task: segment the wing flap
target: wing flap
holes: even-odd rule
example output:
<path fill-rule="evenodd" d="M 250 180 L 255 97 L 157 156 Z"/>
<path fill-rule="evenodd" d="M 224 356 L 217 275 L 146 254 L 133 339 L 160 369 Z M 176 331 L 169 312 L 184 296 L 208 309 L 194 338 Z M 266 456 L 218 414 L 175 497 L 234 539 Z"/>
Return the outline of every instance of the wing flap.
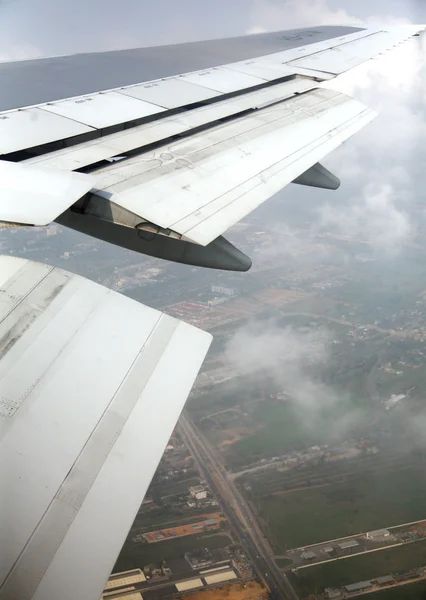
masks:
<path fill-rule="evenodd" d="M 211 130 L 127 161 L 97 173 L 99 177 L 96 194 L 165 229 L 171 229 L 190 241 L 206 245 L 280 189 L 301 175 L 373 118 L 375 114 L 358 102 L 342 94 L 324 89 L 316 89 Z"/>
<path fill-rule="evenodd" d="M 48 266 L 9 257 L 0 257 L 2 303 L 0 307 L 0 479 L 7 495 L 3 495 L 0 528 L 3 550 L 0 565 L 0 600 L 53 600 L 60 596 L 70 600 L 76 597 L 89 600 L 99 597 L 174 427 L 211 340 L 210 335 L 77 276 Z"/>
<path fill-rule="evenodd" d="M 0 222 L 40 226 L 49 224 L 91 189 L 94 185 L 96 178 L 89 175 L 62 170 L 58 170 L 47 167 L 0 161 Z"/>

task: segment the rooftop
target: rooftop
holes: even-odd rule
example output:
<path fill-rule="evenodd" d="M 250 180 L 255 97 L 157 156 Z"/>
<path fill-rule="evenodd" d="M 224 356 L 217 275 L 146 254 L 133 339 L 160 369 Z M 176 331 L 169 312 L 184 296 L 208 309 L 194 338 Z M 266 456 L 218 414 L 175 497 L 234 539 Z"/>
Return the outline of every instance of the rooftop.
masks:
<path fill-rule="evenodd" d="M 311 559 L 316 558 L 316 554 L 314 552 L 310 551 L 306 551 L 301 554 L 301 557 L 304 559 Z"/>
<path fill-rule="evenodd" d="M 352 584 L 351 584 L 344 586 L 344 588 L 347 592 L 351 592 L 363 590 L 372 587 L 372 585 L 371 581 L 363 581 Z"/>
<path fill-rule="evenodd" d="M 379 529 L 367 533 L 367 537 L 385 537 L 391 535 L 390 531 L 387 529 Z"/>
<path fill-rule="evenodd" d="M 347 549 L 354 548 L 359 546 L 359 543 L 355 540 L 348 540 L 348 541 L 340 543 L 337 545 L 342 549 Z"/>

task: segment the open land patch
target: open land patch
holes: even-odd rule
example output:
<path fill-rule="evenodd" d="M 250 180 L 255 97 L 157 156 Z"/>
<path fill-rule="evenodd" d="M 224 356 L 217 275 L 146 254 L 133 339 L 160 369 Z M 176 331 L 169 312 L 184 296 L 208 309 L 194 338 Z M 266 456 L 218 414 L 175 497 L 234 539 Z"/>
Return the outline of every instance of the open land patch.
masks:
<path fill-rule="evenodd" d="M 141 568 L 150 563 L 158 563 L 164 560 L 167 561 L 176 558 L 183 557 L 185 553 L 198 548 L 204 548 L 213 549 L 226 547 L 232 543 L 228 536 L 221 534 L 215 534 L 207 535 L 205 534 L 200 536 L 190 536 L 168 540 L 167 542 L 158 544 L 138 543 L 134 543 L 128 538 L 125 543 L 114 567 L 113 572 L 117 572 L 137 568 Z"/>
<path fill-rule="evenodd" d="M 405 468 L 359 474 L 358 478 L 348 482 L 334 483 L 321 487 L 310 488 L 283 495 L 265 496 L 254 500 L 260 513 L 267 525 L 268 533 L 273 532 L 278 549 L 298 547 L 367 531 L 423 519 L 426 511 L 426 476 L 423 464 L 412 464 L 407 460 Z"/>
<path fill-rule="evenodd" d="M 377 577 L 399 572 L 407 571 L 426 564 L 426 539 L 400 546 L 366 554 L 329 562 L 299 570 L 296 575 L 292 573 L 291 578 L 303 598 L 313 593 L 320 593 L 327 587 L 334 587 L 338 588 L 349 584 L 372 579 Z M 377 600 L 378 595 L 374 594 L 371 598 Z M 393 596 L 399 600 L 400 596 Z"/>

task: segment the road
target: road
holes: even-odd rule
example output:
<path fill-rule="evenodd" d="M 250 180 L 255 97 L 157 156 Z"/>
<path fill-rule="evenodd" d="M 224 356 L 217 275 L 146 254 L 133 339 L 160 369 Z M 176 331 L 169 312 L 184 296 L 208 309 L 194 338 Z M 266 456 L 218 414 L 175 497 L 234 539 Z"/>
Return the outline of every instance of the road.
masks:
<path fill-rule="evenodd" d="M 179 420 L 179 431 L 184 442 L 197 462 L 202 475 L 209 485 L 212 492 L 219 502 L 232 528 L 251 562 L 258 577 L 266 582 L 270 590 L 270 600 L 298 600 L 298 597 L 286 576 L 279 569 L 270 554 L 270 549 L 261 532 L 249 507 L 232 481 L 228 480 L 225 469 L 216 458 L 206 442 L 190 420 L 184 413 Z"/>

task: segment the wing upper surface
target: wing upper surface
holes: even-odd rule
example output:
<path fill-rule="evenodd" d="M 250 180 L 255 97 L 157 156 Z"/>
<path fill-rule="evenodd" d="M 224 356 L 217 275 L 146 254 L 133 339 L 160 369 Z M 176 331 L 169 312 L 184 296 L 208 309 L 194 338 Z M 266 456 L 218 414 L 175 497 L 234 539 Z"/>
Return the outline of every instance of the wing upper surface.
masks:
<path fill-rule="evenodd" d="M 0 151 L 5 167 L 6 161 L 19 162 L 25 180 L 34 176 L 36 196 L 32 207 L 18 183 L 8 186 L 0 204 L 0 221 L 41 225 L 64 213 L 67 208 L 126 227 L 154 227 L 155 232 L 205 246 L 284 186 L 295 180 L 315 185 L 318 168 L 303 179 L 303 174 L 372 119 L 375 114 L 350 98 L 320 89 L 320 82 L 334 77 L 418 34 L 425 27 L 415 25 L 355 31 L 346 35 L 241 61 L 170 77 L 0 113 Z M 60 197 L 56 188 L 65 178 L 62 170 L 55 183 L 53 175 L 51 191 L 38 170 L 24 172 L 39 167 L 75 171 L 96 172 L 96 186 L 78 195 L 76 178 L 73 184 L 76 191 Z M 83 189 L 83 179 L 77 181 Z"/>
<path fill-rule="evenodd" d="M 45 265 L 8 257 L 0 257 L 0 465 L 1 492 L 0 497 L 0 600 L 54 600 L 58 598 L 92 600 L 99 597 L 177 420 L 210 342 L 210 335 L 82 278 Z"/>
<path fill-rule="evenodd" d="M 71 139 L 80 134 L 103 130 L 108 127 L 164 114 L 170 109 L 188 106 L 201 101 L 205 102 L 232 93 L 241 93 L 274 81 L 279 82 L 284 77 L 300 75 L 326 79 L 351 68 L 398 44 L 421 31 L 424 27 L 415 25 L 380 29 L 366 29 L 335 38 L 263 56 L 246 61 L 242 61 L 167 78 L 114 89 L 0 113 L 0 154 L 7 154 L 60 140 Z"/>

